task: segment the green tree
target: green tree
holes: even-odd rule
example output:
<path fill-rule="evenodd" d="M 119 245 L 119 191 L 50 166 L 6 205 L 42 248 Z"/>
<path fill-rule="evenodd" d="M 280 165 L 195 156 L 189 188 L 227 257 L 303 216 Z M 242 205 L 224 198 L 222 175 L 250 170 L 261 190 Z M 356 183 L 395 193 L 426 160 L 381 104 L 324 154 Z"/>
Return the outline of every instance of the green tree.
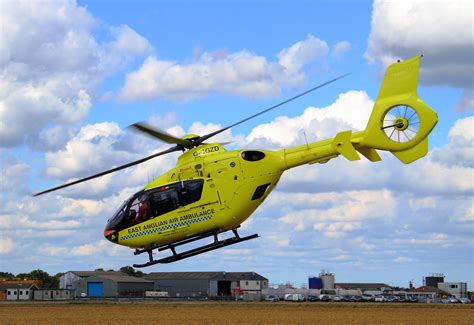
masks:
<path fill-rule="evenodd" d="M 0 272 L 0 278 L 13 278 L 15 277 L 14 274 L 13 274 L 9 272 Z"/>
<path fill-rule="evenodd" d="M 136 270 L 131 266 L 125 266 L 120 268 L 120 272 L 124 273 L 131 276 L 142 277 L 146 274 L 141 271 L 137 270 Z"/>
<path fill-rule="evenodd" d="M 38 269 L 36 270 L 35 270 L 30 273 L 31 277 L 31 279 L 36 280 L 40 280 L 42 283 L 42 287 L 46 289 L 51 289 L 58 288 L 59 286 L 59 278 L 57 281 L 52 277 L 45 271 Z"/>
<path fill-rule="evenodd" d="M 125 266 L 120 268 L 120 272 L 124 273 L 130 276 L 135 276 L 135 269 L 131 266 Z"/>

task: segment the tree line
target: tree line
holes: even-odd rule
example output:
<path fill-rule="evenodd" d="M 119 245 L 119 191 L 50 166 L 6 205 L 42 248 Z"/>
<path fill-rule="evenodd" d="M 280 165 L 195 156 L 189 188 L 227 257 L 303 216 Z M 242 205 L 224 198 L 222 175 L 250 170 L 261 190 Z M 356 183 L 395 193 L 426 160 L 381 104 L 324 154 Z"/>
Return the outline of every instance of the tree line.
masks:
<path fill-rule="evenodd" d="M 53 275 L 48 274 L 48 272 L 39 269 L 31 271 L 30 273 L 21 273 L 15 274 L 8 272 L 4 272 L 0 271 L 0 278 L 3 278 L 11 280 L 32 280 L 41 281 L 43 289 L 54 289 L 59 288 L 60 277 L 66 273 L 60 272 Z M 131 266 L 124 266 L 119 269 L 119 271 L 128 275 L 132 276 L 141 277 L 147 274 L 137 270 L 136 270 Z M 113 272 L 116 270 L 110 269 L 106 270 L 99 268 L 94 271 Z"/>

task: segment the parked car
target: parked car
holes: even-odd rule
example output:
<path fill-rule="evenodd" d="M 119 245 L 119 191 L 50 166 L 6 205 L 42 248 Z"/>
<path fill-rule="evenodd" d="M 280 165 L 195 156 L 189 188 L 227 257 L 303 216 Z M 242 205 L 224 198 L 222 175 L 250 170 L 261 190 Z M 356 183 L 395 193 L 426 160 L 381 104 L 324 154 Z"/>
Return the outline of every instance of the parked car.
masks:
<path fill-rule="evenodd" d="M 452 303 L 459 303 L 460 301 L 454 297 L 449 297 L 451 298 L 448 298 L 451 304 Z"/>
<path fill-rule="evenodd" d="M 418 302 L 418 298 L 413 296 L 408 296 L 406 301 L 411 303 L 415 303 Z"/>
<path fill-rule="evenodd" d="M 351 300 L 351 296 L 346 295 L 342 297 L 342 301 L 346 302 L 350 302 Z"/>
<path fill-rule="evenodd" d="M 338 302 L 343 301 L 344 297 L 343 299 L 343 296 L 341 296 L 337 295 L 333 297 L 333 301 Z"/>
<path fill-rule="evenodd" d="M 266 295 L 265 297 L 265 301 L 275 302 L 279 301 L 279 297 L 275 295 Z"/>
<path fill-rule="evenodd" d="M 315 302 L 320 300 L 319 297 L 320 296 L 314 295 L 308 295 L 307 300 L 309 302 Z"/>
<path fill-rule="evenodd" d="M 377 296 L 374 301 L 377 302 L 386 302 L 387 300 L 387 298 L 383 296 Z"/>
<path fill-rule="evenodd" d="M 295 302 L 303 301 L 305 300 L 303 295 L 301 294 L 286 294 L 284 300 L 287 301 L 297 301 Z"/>
<path fill-rule="evenodd" d="M 367 295 L 363 295 L 362 298 L 363 301 L 371 302 L 375 300 L 375 297 Z"/>
<path fill-rule="evenodd" d="M 319 297 L 320 300 L 323 301 L 330 301 L 331 299 L 331 297 L 329 295 L 321 294 Z"/>
<path fill-rule="evenodd" d="M 351 296 L 351 301 L 355 302 L 359 302 L 362 301 L 362 297 L 357 295 L 353 295 L 355 296 Z"/>
<path fill-rule="evenodd" d="M 440 302 L 444 304 L 450 304 L 451 303 L 449 299 L 447 298 L 442 298 Z"/>
<path fill-rule="evenodd" d="M 471 300 L 468 298 L 461 298 L 460 301 L 462 304 L 471 304 Z"/>

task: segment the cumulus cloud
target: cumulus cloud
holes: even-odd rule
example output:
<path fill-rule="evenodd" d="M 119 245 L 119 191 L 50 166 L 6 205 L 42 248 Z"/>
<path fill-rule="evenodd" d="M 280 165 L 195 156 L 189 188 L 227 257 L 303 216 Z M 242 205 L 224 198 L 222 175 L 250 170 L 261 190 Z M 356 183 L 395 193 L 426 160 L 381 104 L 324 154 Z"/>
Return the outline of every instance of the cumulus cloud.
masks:
<path fill-rule="evenodd" d="M 474 117 L 473 116 L 458 120 L 450 130 L 448 135 L 449 139 L 449 144 L 441 149 L 438 148 L 433 151 L 432 156 L 434 161 L 450 167 L 468 168 L 472 169 L 474 166 Z"/>
<path fill-rule="evenodd" d="M 4 254 L 8 253 L 12 251 L 14 247 L 14 242 L 9 237 L 5 237 L 3 235 L 1 239 L 0 237 L 0 254 Z"/>
<path fill-rule="evenodd" d="M 23 162 L 14 157 L 6 157 L 0 160 L 0 184 L 2 189 L 10 189 L 10 191 L 16 192 L 19 190 L 23 189 L 28 178 L 30 176 L 31 168 L 27 163 Z M 0 197 L 3 195 L 0 193 Z"/>
<path fill-rule="evenodd" d="M 384 67 L 398 59 L 405 59 L 420 54 L 425 54 L 421 71 L 421 81 L 427 85 L 446 85 L 464 89 L 464 97 L 457 106 L 458 111 L 472 110 L 472 95 L 474 68 L 473 60 L 474 54 L 474 49 L 472 45 L 473 33 L 473 5 L 471 1 L 433 1 L 428 3 L 424 1 L 387 1 L 375 0 L 373 6 L 371 29 L 368 41 L 368 47 L 365 57 L 370 62 L 380 62 Z"/>
<path fill-rule="evenodd" d="M 352 49 L 352 46 L 350 42 L 346 41 L 343 41 L 336 43 L 334 47 L 331 52 L 331 56 L 337 58 L 341 58 L 344 54 Z"/>
<path fill-rule="evenodd" d="M 153 51 L 150 44 L 128 26 L 112 27 L 106 38 L 111 39 L 103 42 L 98 41 L 93 32 L 97 25 L 95 18 L 84 8 L 69 0 L 48 2 L 16 2 L 8 1 L 2 4 L 0 38 L 2 53 L 0 60 L 0 72 L 2 76 L 0 83 L 0 146 L 12 147 L 26 142 L 37 149 L 46 149 L 58 125 L 80 123 L 88 113 L 92 105 L 92 100 L 98 87 L 105 77 L 120 68 L 122 61 L 135 57 L 140 57 Z M 50 144 L 56 148 L 59 144 L 57 139 Z M 46 137 L 47 142 L 38 143 Z M 39 133 L 43 137 L 38 140 Z"/>
<path fill-rule="evenodd" d="M 262 124 L 253 129 L 247 137 L 247 142 L 253 142 L 259 139 L 265 139 L 278 146 L 286 146 L 305 143 L 304 135 L 302 131 L 305 131 L 309 141 L 333 137 L 339 131 L 343 131 L 348 129 L 359 130 L 364 129 L 373 106 L 373 102 L 364 91 L 350 91 L 345 93 L 340 94 L 334 103 L 326 107 L 320 108 L 310 107 L 306 109 L 302 115 L 292 118 L 282 116 L 269 123 Z"/>
<path fill-rule="evenodd" d="M 127 25 L 122 25 L 118 27 L 112 27 L 111 32 L 115 36 L 116 40 L 111 45 L 113 49 L 120 53 L 129 54 L 135 56 L 140 56 L 151 53 L 153 50 L 153 48 L 146 38 L 140 35 Z"/>
<path fill-rule="evenodd" d="M 474 111 L 474 88 L 463 89 L 463 94 L 458 104 L 456 105 L 455 110 L 458 112 L 470 111 Z"/>
<path fill-rule="evenodd" d="M 210 93 L 216 93 L 237 95 L 254 98 L 259 97 L 273 96 L 278 94 L 282 86 L 290 86 L 299 84 L 305 80 L 304 66 L 327 54 L 328 46 L 325 42 L 309 34 L 306 40 L 295 43 L 290 47 L 282 50 L 278 55 L 278 61 L 268 62 L 266 58 L 244 50 L 229 54 L 219 51 L 212 53 L 207 52 L 201 53 L 192 63 L 181 63 L 160 59 L 155 56 L 149 56 L 138 70 L 128 74 L 124 85 L 120 92 L 119 97 L 124 100 L 146 100 L 163 98 L 167 99 L 186 100 L 204 96 Z"/>
<path fill-rule="evenodd" d="M 380 191 L 356 191 L 341 193 L 329 193 L 329 195 L 325 195 L 324 207 L 318 209 L 316 207 L 308 209 L 300 208 L 284 215 L 280 219 L 282 223 L 293 225 L 297 231 L 303 231 L 310 225 L 315 230 L 323 232 L 325 236 L 332 238 L 338 238 L 344 236 L 349 232 L 361 228 L 363 220 L 373 218 L 391 218 L 394 214 L 394 209 L 396 205 L 396 201 L 391 192 L 385 190 Z M 286 193 L 287 197 L 284 201 L 291 202 L 298 202 L 299 193 Z M 304 193 L 303 196 L 309 196 Z"/>

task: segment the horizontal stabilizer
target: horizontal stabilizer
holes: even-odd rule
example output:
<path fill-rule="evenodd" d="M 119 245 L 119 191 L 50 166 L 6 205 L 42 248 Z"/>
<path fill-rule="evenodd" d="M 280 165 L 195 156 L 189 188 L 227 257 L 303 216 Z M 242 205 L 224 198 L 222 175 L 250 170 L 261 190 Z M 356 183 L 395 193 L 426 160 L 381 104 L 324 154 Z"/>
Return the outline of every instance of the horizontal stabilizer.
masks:
<path fill-rule="evenodd" d="M 347 159 L 351 161 L 358 160 L 360 160 L 360 158 L 351 142 L 352 131 L 345 131 L 337 134 L 332 143 L 333 148 L 339 153 L 341 154 Z"/>
<path fill-rule="evenodd" d="M 415 146 L 409 149 L 402 151 L 392 151 L 393 154 L 401 161 L 406 164 L 408 164 L 416 160 L 425 156 L 428 152 L 428 139 L 427 137 Z"/>
<path fill-rule="evenodd" d="M 369 161 L 374 162 L 380 161 L 382 160 L 377 151 L 371 148 L 365 147 L 360 147 L 362 148 L 357 148 L 357 152 L 358 151 L 368 159 Z"/>

